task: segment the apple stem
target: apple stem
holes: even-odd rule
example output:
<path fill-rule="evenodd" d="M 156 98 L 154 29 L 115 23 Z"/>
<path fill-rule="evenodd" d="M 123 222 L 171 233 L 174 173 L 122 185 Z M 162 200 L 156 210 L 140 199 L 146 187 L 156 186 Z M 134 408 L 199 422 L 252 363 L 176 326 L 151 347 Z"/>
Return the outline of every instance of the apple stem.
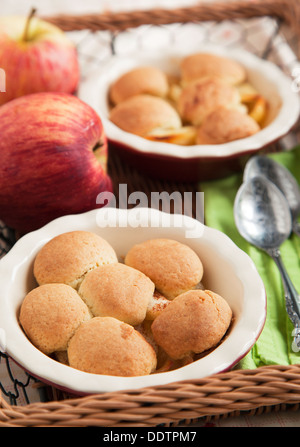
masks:
<path fill-rule="evenodd" d="M 26 23 L 23 36 L 23 40 L 26 41 L 28 40 L 28 34 L 30 22 L 32 18 L 35 14 L 36 12 L 36 8 L 32 8 L 28 17 Z"/>

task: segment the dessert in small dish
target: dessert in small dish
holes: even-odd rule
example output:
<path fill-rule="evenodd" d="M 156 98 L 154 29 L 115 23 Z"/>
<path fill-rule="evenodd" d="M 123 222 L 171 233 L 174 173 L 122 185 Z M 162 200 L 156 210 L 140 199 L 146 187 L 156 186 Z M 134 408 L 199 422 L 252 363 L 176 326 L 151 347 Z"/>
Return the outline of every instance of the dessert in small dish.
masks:
<path fill-rule="evenodd" d="M 98 226 L 99 219 L 104 219 L 106 210 L 96 210 L 79 215 L 61 217 L 36 231 L 23 236 L 0 262 L 2 285 L 0 323 L 0 347 L 17 363 L 34 376 L 59 388 L 81 395 L 160 385 L 183 380 L 192 380 L 230 369 L 249 351 L 259 336 L 264 325 L 266 314 L 266 299 L 264 285 L 251 259 L 224 234 L 186 216 L 182 216 L 182 225 L 176 225 L 176 217 L 153 209 L 139 208 L 141 231 L 135 226 L 123 225 L 131 210 L 111 209 L 107 226 Z M 72 285 L 57 281 L 39 285 L 35 276 L 35 264 L 46 249 L 64 237 L 72 237 L 79 244 L 79 240 L 90 241 L 93 236 L 99 264 L 85 262 L 85 266 L 92 266 L 81 281 L 71 281 Z M 68 259 L 67 252 L 74 252 L 74 246 L 67 244 L 57 251 L 51 250 L 51 258 Z M 197 237 L 186 237 L 192 226 L 197 229 Z M 59 272 L 54 261 L 48 268 Z M 96 242 L 102 240 L 100 249 Z M 90 250 L 91 259 L 96 254 Z M 160 225 L 151 226 L 154 221 Z"/>
<path fill-rule="evenodd" d="M 212 45 L 196 46 L 190 43 L 178 49 L 171 48 L 162 54 L 133 54 L 126 57 L 115 55 L 102 69 L 82 83 L 78 92 L 79 97 L 93 107 L 99 114 L 103 122 L 111 150 L 142 173 L 158 178 L 179 181 L 193 181 L 215 179 L 242 170 L 250 155 L 266 148 L 289 132 L 299 117 L 299 97 L 291 88 L 291 80 L 273 63 L 263 60 L 243 49 L 230 49 Z M 202 125 L 209 127 L 220 126 L 220 119 L 216 115 L 220 109 L 226 109 L 236 122 L 234 128 L 230 119 L 222 121 L 222 132 L 216 139 L 201 136 L 208 131 L 201 130 Z"/>

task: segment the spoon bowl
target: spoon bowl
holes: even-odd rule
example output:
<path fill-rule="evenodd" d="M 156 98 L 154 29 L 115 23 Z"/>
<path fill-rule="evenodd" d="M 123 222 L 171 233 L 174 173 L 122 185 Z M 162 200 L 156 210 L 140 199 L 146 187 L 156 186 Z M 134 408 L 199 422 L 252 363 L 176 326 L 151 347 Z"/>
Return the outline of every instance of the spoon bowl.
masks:
<path fill-rule="evenodd" d="M 278 248 L 289 236 L 292 230 L 292 225 L 291 214 L 286 200 L 284 196 L 272 182 L 260 176 L 256 176 L 243 183 L 237 194 L 234 205 L 234 212 L 236 224 L 242 236 L 249 242 L 258 247 L 267 251 L 271 249 Z"/>
<path fill-rule="evenodd" d="M 244 171 L 244 181 L 257 176 L 262 176 L 270 180 L 273 184 L 277 186 L 284 196 L 289 206 L 292 217 L 292 223 L 293 231 L 300 236 L 300 226 L 297 220 L 300 213 L 300 189 L 297 181 L 287 168 L 266 156 L 259 155 L 251 158 L 247 164 Z"/>

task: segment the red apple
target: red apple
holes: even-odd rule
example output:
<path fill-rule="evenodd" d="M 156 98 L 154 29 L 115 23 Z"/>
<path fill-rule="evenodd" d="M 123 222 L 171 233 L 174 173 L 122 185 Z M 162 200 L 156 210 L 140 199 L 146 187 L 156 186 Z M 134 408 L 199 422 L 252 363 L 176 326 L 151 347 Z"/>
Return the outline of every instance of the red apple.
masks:
<path fill-rule="evenodd" d="M 111 181 L 106 172 L 106 162 L 107 141 L 100 118 L 91 107 L 73 95 L 61 93 L 44 92 L 23 96 L 0 106 L 0 219 L 9 226 L 23 233 L 39 228 L 54 218 L 63 215 L 80 213 L 99 207 L 96 203 L 96 197 L 102 191 L 112 191 Z"/>
<path fill-rule="evenodd" d="M 14 98 L 27 94 L 45 91 L 54 91 L 68 93 L 72 93 L 76 90 L 79 80 L 79 68 L 76 49 L 73 43 L 69 40 L 64 32 L 54 25 L 35 17 L 25 17 L 14 16 L 10 17 L 0 17 L 0 68 L 5 71 L 6 85 L 6 92 L 0 92 L 0 105 Z"/>

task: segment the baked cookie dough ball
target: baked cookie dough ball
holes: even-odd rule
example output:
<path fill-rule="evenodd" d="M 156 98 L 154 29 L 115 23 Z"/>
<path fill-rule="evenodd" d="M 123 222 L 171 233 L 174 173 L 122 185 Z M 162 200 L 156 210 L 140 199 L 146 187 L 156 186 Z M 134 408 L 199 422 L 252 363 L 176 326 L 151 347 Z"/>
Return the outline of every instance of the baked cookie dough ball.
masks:
<path fill-rule="evenodd" d="M 62 351 L 66 350 L 69 341 L 78 327 L 84 322 L 91 318 L 88 308 L 73 288 L 64 284 L 47 284 L 38 287 L 29 292 L 26 296 L 21 306 L 19 321 L 24 331 L 32 344 L 45 354 L 50 354 L 56 351 Z"/>
<path fill-rule="evenodd" d="M 186 56 L 181 62 L 180 68 L 181 70 L 181 76 L 184 84 L 185 84 L 207 77 L 218 77 L 222 79 L 227 83 L 231 85 L 236 85 L 242 82 L 246 79 L 246 70 L 241 64 L 234 60 L 214 54 L 199 53 Z"/>
<path fill-rule="evenodd" d="M 143 67 L 138 67 L 131 70 L 122 75 L 111 85 L 109 94 L 111 102 L 116 105 L 130 97 L 140 94 L 147 94 L 160 97 L 164 97 L 167 95 L 169 88 L 166 74 L 158 68 L 149 66 L 141 66 Z"/>
<path fill-rule="evenodd" d="M 91 232 L 81 231 L 74 231 L 61 234 L 55 237 L 45 244 L 36 256 L 33 269 L 35 278 L 39 285 L 50 283 L 64 283 L 76 289 L 78 288 L 86 273 L 92 269 L 104 264 L 114 263 L 118 261 L 115 251 L 108 242 L 96 234 Z"/>
<path fill-rule="evenodd" d="M 178 101 L 178 110 L 181 117 L 184 122 L 191 123 L 196 126 L 201 125 L 206 116 L 221 106 L 231 107 L 238 107 L 240 103 L 240 96 L 238 91 L 236 88 L 225 83 L 221 80 L 217 78 L 207 78 L 190 84 L 183 89 Z"/>
<path fill-rule="evenodd" d="M 188 246 L 175 240 L 169 239 L 159 238 L 146 241 L 135 245 L 130 249 L 125 258 L 125 264 L 141 271 L 153 281 L 157 290 L 167 298 L 172 299 L 184 292 L 195 287 L 201 281 L 203 274 L 203 265 L 197 254 Z"/>
<path fill-rule="evenodd" d="M 140 94 L 132 97 L 124 101 L 113 108 L 110 113 L 110 119 L 113 123 L 124 131 L 145 137 L 155 129 L 177 129 L 181 127 L 181 120 L 176 110 L 164 99 L 144 94 Z"/>
<path fill-rule="evenodd" d="M 120 263 L 114 263 L 101 266 L 93 270 L 87 274 L 80 287 L 78 293 L 87 305 L 94 316 L 110 316 L 132 325 L 136 325 L 140 323 L 145 319 L 147 308 L 154 291 L 154 283 L 145 275 L 141 272 L 135 269 Z"/>
<path fill-rule="evenodd" d="M 225 334 L 230 324 L 232 317 L 232 312 L 227 302 L 220 296 L 210 291 L 193 290 L 185 293 L 175 298 L 154 321 L 151 327 L 154 339 L 172 359 L 181 359 L 194 353 L 201 353 L 216 346 Z"/>
<path fill-rule="evenodd" d="M 145 340 L 143 336 L 130 325 L 111 317 L 94 317 L 89 321 L 81 325 L 75 333 L 70 342 L 68 348 L 68 353 L 69 365 L 74 368 L 90 373 L 118 376 L 134 376 L 147 375 L 154 371 L 156 367 L 156 355 L 154 350 L 150 344 Z"/>
<path fill-rule="evenodd" d="M 229 109 L 225 107 L 221 107 L 207 116 L 197 133 L 196 144 L 220 144 L 248 137 L 258 132 L 260 128 L 256 121 L 247 114 L 235 109 Z"/>

